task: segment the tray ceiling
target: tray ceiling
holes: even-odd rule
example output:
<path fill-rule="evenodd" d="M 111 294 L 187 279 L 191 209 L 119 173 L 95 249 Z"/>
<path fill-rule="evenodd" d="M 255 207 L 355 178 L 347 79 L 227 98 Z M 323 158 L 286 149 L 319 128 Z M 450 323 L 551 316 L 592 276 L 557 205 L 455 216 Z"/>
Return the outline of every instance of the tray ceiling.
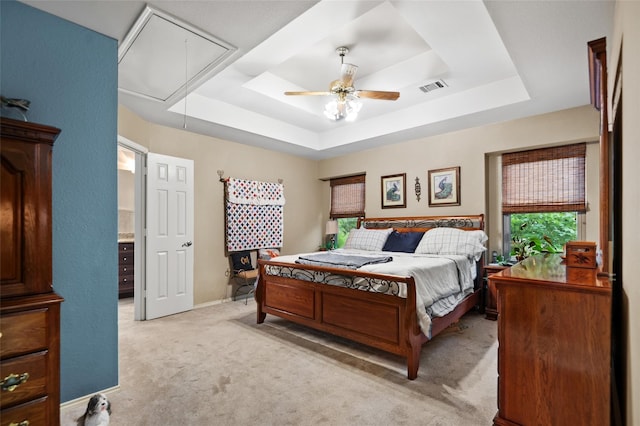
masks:
<path fill-rule="evenodd" d="M 173 127 L 187 126 L 189 131 L 313 158 L 326 158 L 371 147 L 589 104 L 589 96 L 586 42 L 609 35 L 614 3 L 610 1 L 519 2 L 513 1 L 300 1 L 150 1 L 151 13 L 144 2 L 80 1 L 71 2 L 51 0 L 24 2 L 120 40 L 120 52 L 128 52 L 120 62 L 120 103 L 149 121 Z M 286 97 L 284 90 L 327 90 L 329 83 L 339 77 L 339 59 L 334 50 L 341 45 L 351 49 L 344 61 L 358 65 L 355 89 L 400 91 L 398 101 L 363 100 L 363 107 L 355 123 L 328 121 L 322 114 L 325 97 Z"/>

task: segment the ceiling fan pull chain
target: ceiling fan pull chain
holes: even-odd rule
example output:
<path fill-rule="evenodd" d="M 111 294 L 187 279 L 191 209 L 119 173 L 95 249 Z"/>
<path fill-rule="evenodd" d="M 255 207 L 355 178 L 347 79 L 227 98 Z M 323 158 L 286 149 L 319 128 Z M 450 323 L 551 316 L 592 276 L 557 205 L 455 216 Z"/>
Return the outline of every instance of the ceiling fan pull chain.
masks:
<path fill-rule="evenodd" d="M 184 106 L 183 125 L 183 129 L 187 128 L 187 106 L 188 86 L 188 44 L 187 46 L 188 41 L 189 40 L 185 39 L 185 91 Z"/>

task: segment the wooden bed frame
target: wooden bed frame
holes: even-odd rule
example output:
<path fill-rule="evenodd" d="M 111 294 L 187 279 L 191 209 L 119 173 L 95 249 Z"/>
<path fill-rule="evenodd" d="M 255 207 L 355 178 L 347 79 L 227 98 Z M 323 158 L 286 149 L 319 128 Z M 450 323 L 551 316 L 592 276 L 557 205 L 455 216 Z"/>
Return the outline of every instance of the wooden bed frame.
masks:
<path fill-rule="evenodd" d="M 353 340 L 406 358 L 408 379 L 414 380 L 417 376 L 422 345 L 430 339 L 421 330 L 417 320 L 415 283 L 413 277 L 403 277 L 340 269 L 278 262 L 274 260 L 259 260 L 259 278 L 255 295 L 257 306 L 257 323 L 263 323 L 268 313 L 311 328 Z M 332 274 L 360 277 L 366 280 L 383 280 L 391 284 L 406 283 L 407 298 L 401 297 L 268 274 L 268 265 L 276 267 L 301 269 L 316 274 Z M 361 221 L 363 227 L 371 229 L 392 227 L 400 232 L 425 231 L 437 227 L 453 227 L 466 230 L 484 229 L 484 215 L 469 216 L 442 216 L 395 218 L 368 218 Z M 474 307 L 482 309 L 483 293 L 483 268 L 484 259 L 480 259 L 473 293 L 469 295 L 450 313 L 443 317 L 432 318 L 431 339 Z"/>

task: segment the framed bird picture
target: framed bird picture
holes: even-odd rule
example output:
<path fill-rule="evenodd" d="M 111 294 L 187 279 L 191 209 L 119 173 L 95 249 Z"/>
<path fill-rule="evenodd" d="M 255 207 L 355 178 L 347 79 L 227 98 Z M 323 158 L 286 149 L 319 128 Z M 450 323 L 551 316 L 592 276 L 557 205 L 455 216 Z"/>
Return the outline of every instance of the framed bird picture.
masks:
<path fill-rule="evenodd" d="M 428 178 L 429 206 L 457 206 L 461 204 L 460 197 L 460 167 L 454 167 L 432 170 L 428 170 Z"/>
<path fill-rule="evenodd" d="M 406 208 L 406 173 L 403 174 L 391 175 L 381 177 L 381 199 L 382 201 L 381 206 L 383 209 L 388 208 Z"/>

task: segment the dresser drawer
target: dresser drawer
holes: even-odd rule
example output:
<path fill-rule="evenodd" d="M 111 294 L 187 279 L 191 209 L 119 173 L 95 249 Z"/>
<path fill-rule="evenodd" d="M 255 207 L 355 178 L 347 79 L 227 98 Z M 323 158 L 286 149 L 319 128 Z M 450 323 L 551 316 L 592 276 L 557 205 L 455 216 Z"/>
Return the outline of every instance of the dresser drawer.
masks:
<path fill-rule="evenodd" d="M 134 275 L 125 275 L 119 277 L 119 285 L 132 285 L 134 282 Z"/>
<path fill-rule="evenodd" d="M 134 254 L 134 243 L 119 243 L 119 266 L 125 265 L 129 265 L 133 266 Z"/>
<path fill-rule="evenodd" d="M 119 253 L 121 257 L 124 255 L 131 254 L 129 255 L 133 256 L 134 250 L 134 244 L 132 243 L 119 243 Z"/>
<path fill-rule="evenodd" d="M 0 426 L 18 425 L 39 426 L 48 426 L 54 423 L 49 420 L 49 412 L 47 409 L 48 402 L 46 397 L 28 402 L 18 406 L 2 410 L 0 416 Z M 55 423 L 57 424 L 60 419 L 56 419 Z"/>
<path fill-rule="evenodd" d="M 5 359 L 5 358 L 28 353 L 47 348 L 47 335 L 48 309 L 38 309 L 14 313 L 4 314 L 0 318 L 0 358 Z"/>
<path fill-rule="evenodd" d="M 133 267 L 134 261 L 134 259 L 133 252 L 129 253 L 121 254 L 119 256 L 119 261 L 118 259 L 119 266 L 125 266 L 125 265 Z"/>
<path fill-rule="evenodd" d="M 0 390 L 0 407 L 5 408 L 17 405 L 32 399 L 46 395 L 46 380 L 48 360 L 48 351 L 43 351 L 2 361 L 0 365 L 0 379 L 4 382 Z M 14 388 L 7 388 L 11 383 L 16 383 Z M 18 382 L 22 378 L 22 383 Z"/>
<path fill-rule="evenodd" d="M 133 276 L 134 272 L 134 266 L 132 265 L 120 265 L 119 268 L 119 277 L 129 276 Z"/>

